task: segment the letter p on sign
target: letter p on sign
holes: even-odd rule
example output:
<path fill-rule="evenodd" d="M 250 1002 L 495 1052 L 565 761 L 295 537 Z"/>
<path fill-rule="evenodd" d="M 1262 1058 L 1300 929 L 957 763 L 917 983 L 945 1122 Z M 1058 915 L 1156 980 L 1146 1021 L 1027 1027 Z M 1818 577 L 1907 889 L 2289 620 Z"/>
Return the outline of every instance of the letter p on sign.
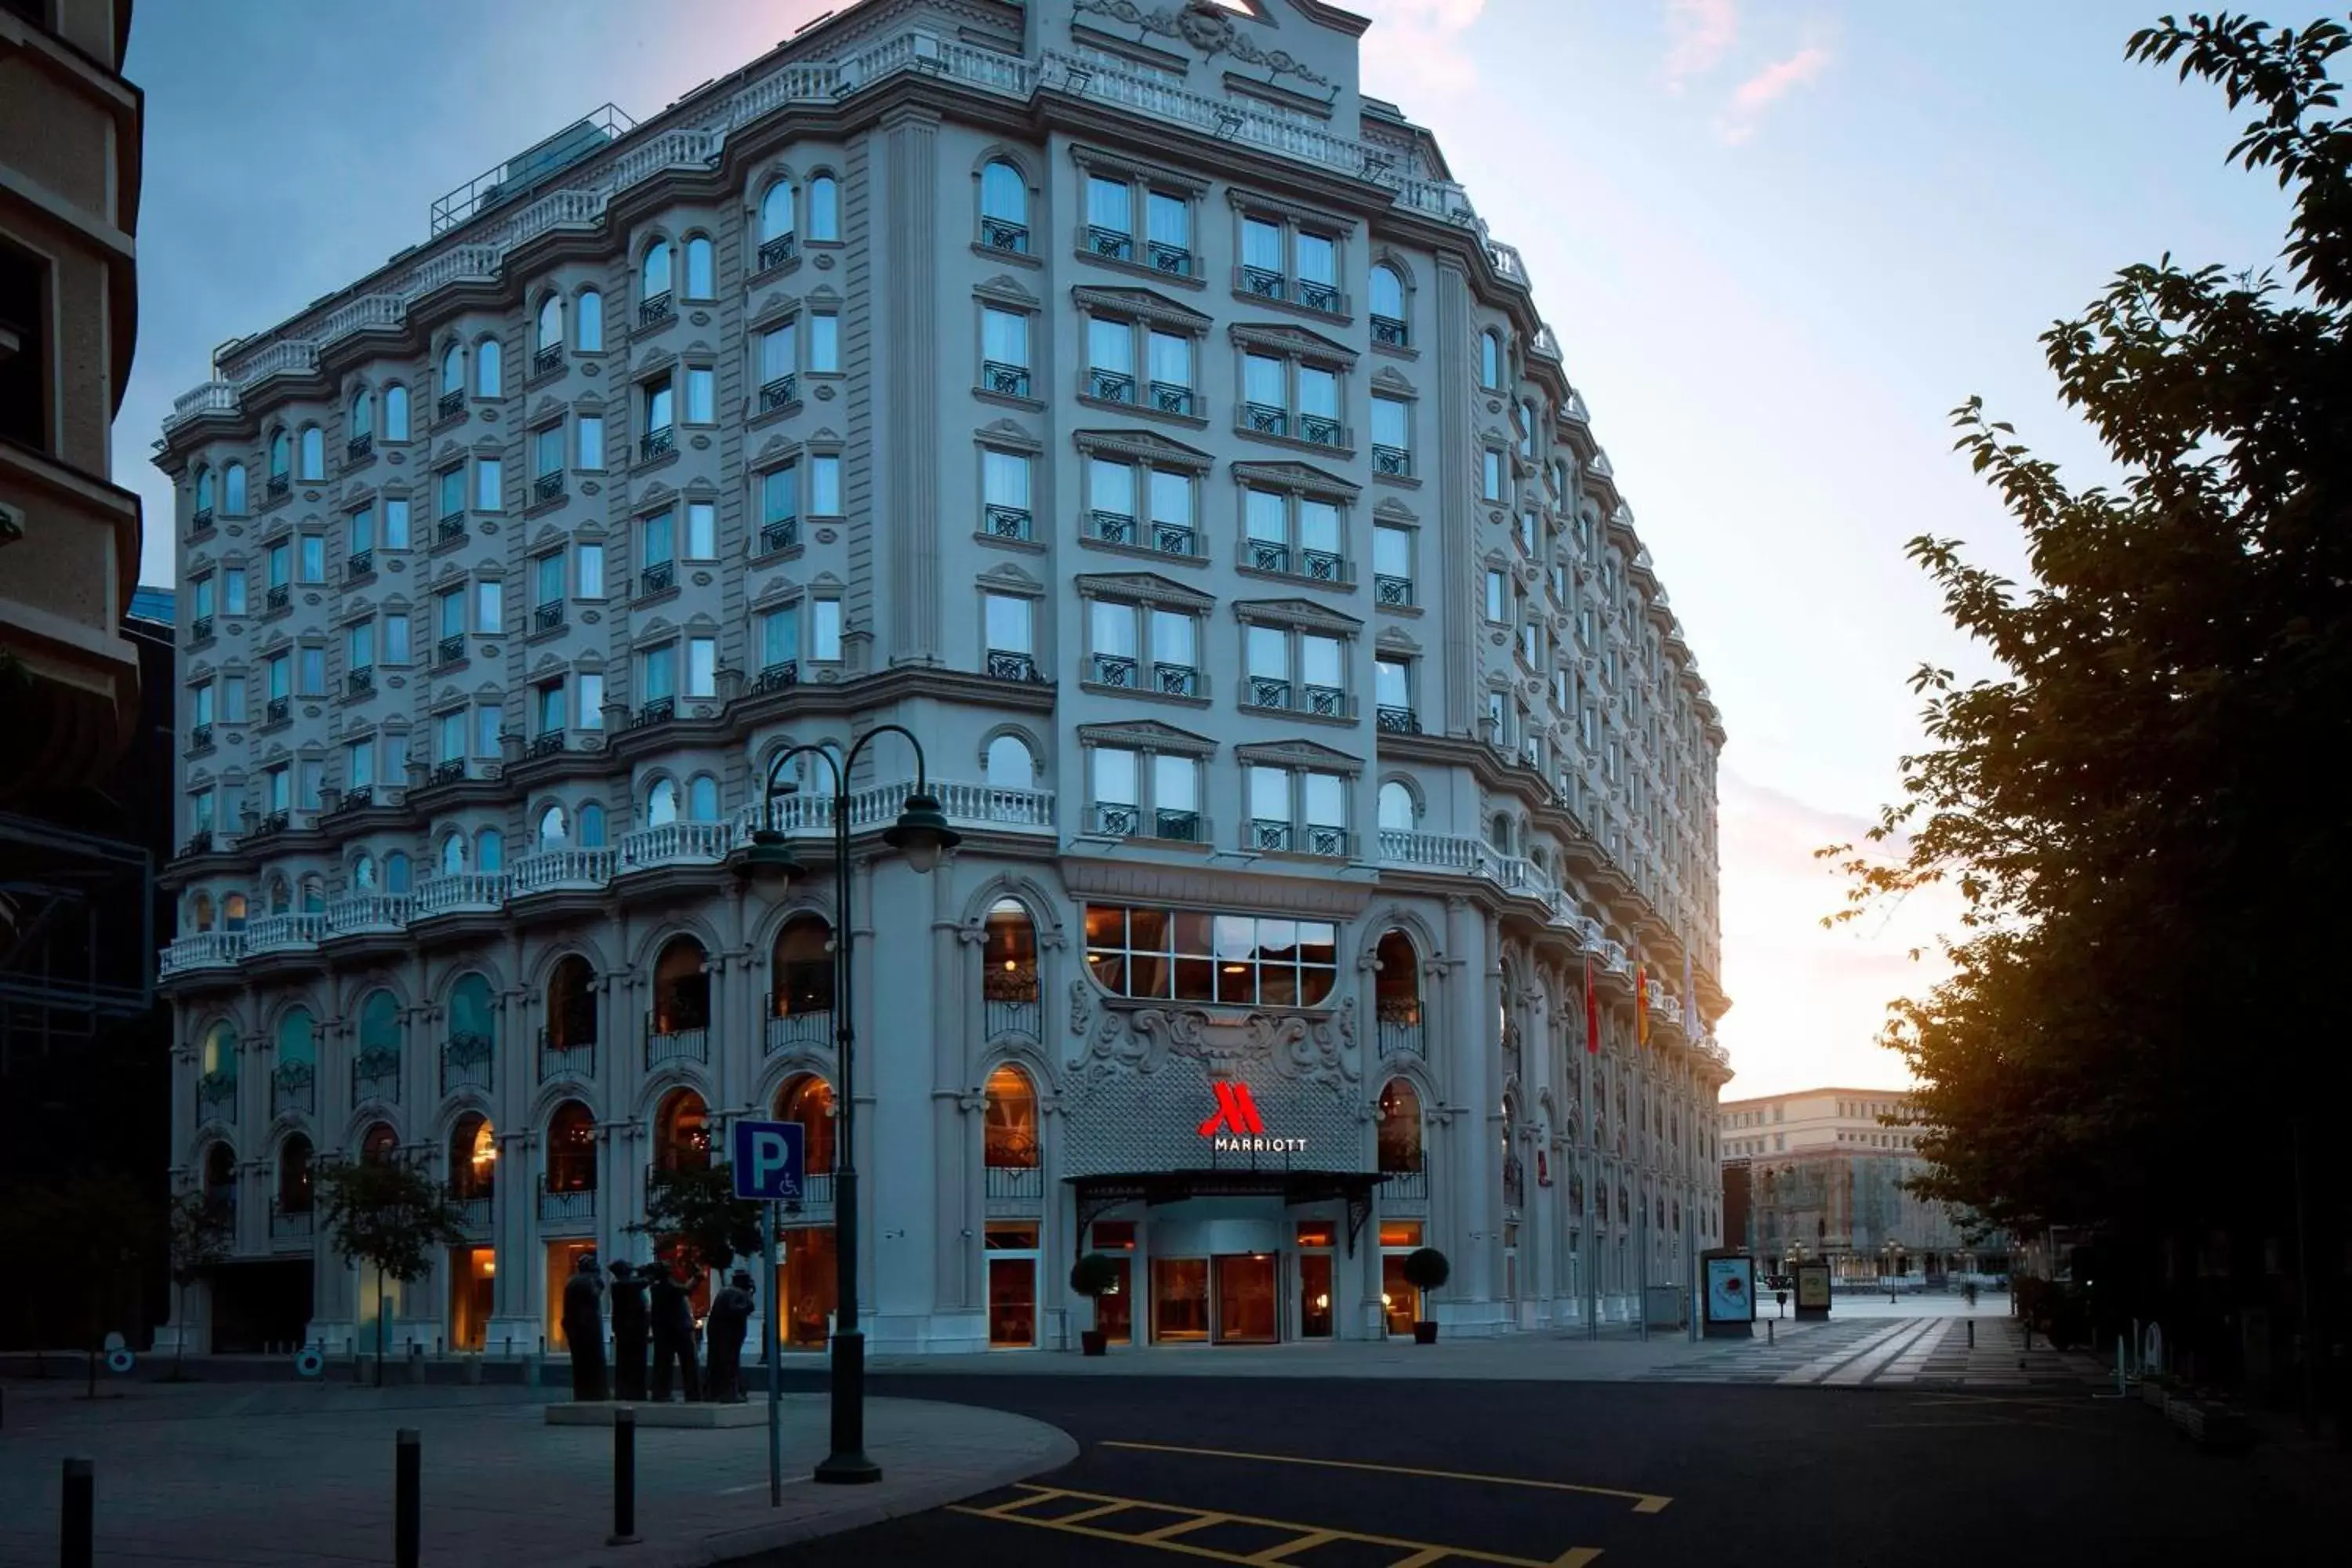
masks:
<path fill-rule="evenodd" d="M 800 1199 L 804 1172 L 804 1129 L 796 1122 L 739 1121 L 730 1124 L 730 1162 L 737 1197 L 764 1201 L 788 1201 Z"/>

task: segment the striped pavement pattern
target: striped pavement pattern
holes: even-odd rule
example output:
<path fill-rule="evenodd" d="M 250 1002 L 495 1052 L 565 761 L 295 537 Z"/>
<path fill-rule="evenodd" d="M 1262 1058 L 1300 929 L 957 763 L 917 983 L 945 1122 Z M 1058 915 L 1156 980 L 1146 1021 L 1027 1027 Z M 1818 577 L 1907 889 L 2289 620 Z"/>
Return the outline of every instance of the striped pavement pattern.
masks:
<path fill-rule="evenodd" d="M 2006 1317 L 1976 1319 L 1976 1345 L 1968 1343 L 1968 1320 L 1951 1317 L 1797 1323 L 1776 1322 L 1774 1339 L 1736 1342 L 1671 1366 L 1641 1373 L 1634 1381 L 1831 1387 L 1899 1386 L 1996 1388 L 2099 1385 L 2111 1380 L 2112 1372 L 2086 1354 L 2052 1350 L 2042 1342 L 2027 1351 L 2021 1324 Z"/>

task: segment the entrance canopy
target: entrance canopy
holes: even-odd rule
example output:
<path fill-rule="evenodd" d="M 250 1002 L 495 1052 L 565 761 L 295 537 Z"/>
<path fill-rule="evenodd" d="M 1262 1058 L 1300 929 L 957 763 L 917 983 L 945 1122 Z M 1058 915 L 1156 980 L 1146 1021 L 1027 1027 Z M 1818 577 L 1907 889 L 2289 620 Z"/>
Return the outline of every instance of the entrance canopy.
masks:
<path fill-rule="evenodd" d="M 1074 1187 L 1079 1236 L 1084 1238 L 1095 1219 L 1121 1205 L 1139 1201 L 1155 1206 L 1195 1198 L 1272 1196 L 1287 1207 L 1339 1200 L 1346 1202 L 1348 1254 L 1352 1255 L 1359 1234 L 1370 1217 L 1373 1190 L 1387 1178 L 1384 1173 L 1294 1169 L 1255 1170 L 1231 1167 L 1083 1175 L 1065 1178 Z"/>

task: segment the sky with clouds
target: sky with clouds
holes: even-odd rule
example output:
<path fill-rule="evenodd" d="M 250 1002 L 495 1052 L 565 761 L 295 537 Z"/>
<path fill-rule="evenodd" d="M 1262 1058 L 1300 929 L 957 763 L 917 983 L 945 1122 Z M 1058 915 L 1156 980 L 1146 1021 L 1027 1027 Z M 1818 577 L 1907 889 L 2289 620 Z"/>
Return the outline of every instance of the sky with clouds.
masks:
<path fill-rule="evenodd" d="M 2273 265 L 2286 206 L 2275 186 L 2224 166 L 2236 123 L 2213 91 L 2122 58 L 2126 37 L 2167 8 L 2159 0 L 1978 0 L 1965 6 L 1839 0 L 1349 0 L 1376 22 L 1364 39 L 1364 86 L 1432 128 L 1496 236 L 1518 247 L 1732 735 L 1722 763 L 1724 982 L 1736 1005 L 1718 1030 L 1739 1074 L 1727 1094 L 1901 1082 L 1901 1064 L 1872 1043 L 1886 1001 L 1935 978 L 1905 955 L 1951 925 L 1951 903 L 1925 896 L 1832 932 L 1816 924 L 1841 894 L 1811 849 L 1855 837 L 1895 788 L 1897 759 L 1920 740 L 1907 675 L 1922 660 L 1975 669 L 1902 545 L 1920 531 L 1964 538 L 1981 558 L 2021 574 L 2021 552 L 2004 512 L 1951 447 L 1948 410 L 1974 393 L 2073 475 L 2104 478 L 2097 449 L 2055 398 L 2037 336 L 2134 260 Z M 826 7 L 820 0 L 444 0 L 338 8 L 326 26 L 313 0 L 211 0 L 138 10 L 127 71 L 147 92 L 139 354 L 117 427 L 117 478 L 142 490 L 151 521 L 172 516 L 170 491 L 146 454 L 173 396 L 205 381 L 213 346 L 281 320 L 425 237 L 429 202 L 607 100 L 640 118 L 769 47 Z M 171 531 L 150 521 L 142 580 L 171 578 Z"/>

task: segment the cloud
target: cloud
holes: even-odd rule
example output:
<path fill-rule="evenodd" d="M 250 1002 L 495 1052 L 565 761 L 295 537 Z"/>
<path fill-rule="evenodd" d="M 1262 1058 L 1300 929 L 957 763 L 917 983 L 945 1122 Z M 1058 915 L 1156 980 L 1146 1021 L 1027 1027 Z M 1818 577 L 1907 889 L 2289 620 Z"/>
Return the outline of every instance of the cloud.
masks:
<path fill-rule="evenodd" d="M 1476 66 L 1463 46 L 1464 36 L 1481 18 L 1486 0 L 1352 0 L 1349 7 L 1374 20 L 1361 43 L 1361 65 L 1365 89 L 1394 100 L 1459 94 L 1476 83 Z"/>
<path fill-rule="evenodd" d="M 1717 122 L 1718 134 L 1727 144 L 1738 144 L 1752 137 L 1761 113 L 1797 88 L 1812 83 L 1825 69 L 1832 59 L 1826 48 L 1807 47 L 1755 72 L 1734 90 L 1727 109 Z"/>
<path fill-rule="evenodd" d="M 1738 0 L 1667 0 L 1668 28 L 1672 43 L 1663 68 L 1670 90 L 1679 93 L 1688 79 L 1706 73 L 1718 65 L 1736 41 L 1738 26 Z"/>

